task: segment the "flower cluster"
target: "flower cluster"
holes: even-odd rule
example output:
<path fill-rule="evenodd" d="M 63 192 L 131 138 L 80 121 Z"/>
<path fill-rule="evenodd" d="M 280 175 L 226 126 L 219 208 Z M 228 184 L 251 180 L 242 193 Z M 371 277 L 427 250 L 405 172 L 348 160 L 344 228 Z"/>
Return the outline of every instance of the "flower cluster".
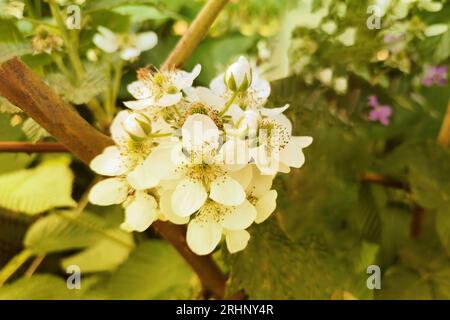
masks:
<path fill-rule="evenodd" d="M 117 114 L 111 126 L 111 135 L 116 145 L 107 148 L 91 162 L 91 167 L 95 172 L 108 177 L 94 186 L 89 195 L 91 203 L 98 205 L 122 204 L 125 210 L 125 220 L 121 228 L 130 231 L 144 231 L 157 219 L 179 224 L 187 224 L 187 242 L 192 251 L 200 255 L 211 254 L 225 234 L 226 245 L 231 253 L 245 249 L 251 235 L 245 230 L 254 223 L 260 223 L 267 219 L 276 208 L 277 191 L 272 189 L 273 177 L 279 172 L 289 173 L 291 167 L 300 169 L 305 160 L 302 150 L 313 142 L 311 137 L 292 136 L 292 124 L 283 113 L 288 107 L 274 108 L 264 108 L 271 90 L 269 83 L 263 79 L 243 56 L 212 82 L 209 88 L 192 86 L 201 69 L 199 64 L 191 72 L 145 68 L 137 72 L 138 80 L 129 85 L 128 89 L 135 99 L 124 103 L 128 109 Z"/>

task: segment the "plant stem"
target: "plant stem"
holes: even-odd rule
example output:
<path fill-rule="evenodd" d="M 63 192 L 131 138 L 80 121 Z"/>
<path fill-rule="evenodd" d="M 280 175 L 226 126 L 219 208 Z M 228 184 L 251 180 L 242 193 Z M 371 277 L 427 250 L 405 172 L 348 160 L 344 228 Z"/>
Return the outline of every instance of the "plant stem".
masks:
<path fill-rule="evenodd" d="M 33 255 L 31 251 L 32 250 L 27 249 L 24 249 L 16 255 L 4 266 L 0 272 L 0 288 L 25 262 Z"/>
<path fill-rule="evenodd" d="M 78 52 L 71 39 L 67 30 L 67 27 L 64 21 L 58 6 L 54 0 L 49 0 L 48 2 L 50 6 L 51 12 L 57 23 L 65 44 L 67 48 L 69 57 L 72 65 L 75 71 L 78 81 L 82 80 L 84 73 L 84 68 L 79 56 Z"/>
<path fill-rule="evenodd" d="M 112 111 L 111 118 L 114 114 L 115 109 L 116 111 L 116 101 L 119 93 L 122 76 L 122 73 L 124 65 L 124 62 L 121 58 L 118 63 L 115 65 L 114 70 L 114 75 L 112 91 L 111 102 Z"/>
<path fill-rule="evenodd" d="M 44 255 L 39 255 L 35 257 L 35 258 L 28 269 L 26 271 L 24 275 L 26 277 L 31 277 L 40 265 L 44 259 L 46 255 L 42 254 Z"/>
<path fill-rule="evenodd" d="M 229 0 L 209 0 L 202 9 L 197 16 L 181 39 L 179 41 L 174 49 L 162 65 L 161 69 L 180 68 L 192 54 L 200 42 L 208 32 L 212 24 Z"/>
<path fill-rule="evenodd" d="M 223 116 L 229 109 L 232 104 L 236 98 L 238 94 L 238 92 L 234 92 L 232 96 L 227 102 L 222 110 L 219 114 L 221 116 Z"/>
<path fill-rule="evenodd" d="M 35 142 L 37 143 L 25 142 L 5 141 L 0 143 L 0 153 L 54 153 L 69 152 L 64 146 L 59 143 L 49 142 Z"/>
<path fill-rule="evenodd" d="M 69 71 L 64 64 L 62 57 L 58 54 L 54 55 L 52 55 L 52 58 L 55 63 L 60 71 L 70 80 L 73 80 L 73 76 L 72 75 Z"/>
<path fill-rule="evenodd" d="M 36 18 L 35 11 L 34 13 L 34 8 L 31 0 L 26 0 L 25 2 L 25 6 L 27 10 L 27 12 L 31 18 Z"/>
<path fill-rule="evenodd" d="M 441 127 L 438 139 L 438 143 L 442 145 L 442 146 L 446 148 L 450 145 L 450 99 L 449 101 L 446 113 L 444 117 L 443 123 Z"/>
<path fill-rule="evenodd" d="M 105 64 L 105 68 L 104 73 L 105 71 L 106 84 L 106 88 L 104 94 L 104 109 L 106 116 L 109 122 L 112 118 L 113 110 L 111 102 L 112 100 L 111 79 L 111 62 L 110 58 L 107 58 L 107 60 Z"/>

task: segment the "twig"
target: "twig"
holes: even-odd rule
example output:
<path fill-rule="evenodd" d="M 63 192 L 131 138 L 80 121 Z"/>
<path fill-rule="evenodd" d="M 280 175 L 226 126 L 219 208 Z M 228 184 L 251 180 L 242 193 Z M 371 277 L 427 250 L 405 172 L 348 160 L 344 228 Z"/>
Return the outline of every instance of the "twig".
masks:
<path fill-rule="evenodd" d="M 362 182 L 376 184 L 382 185 L 388 187 L 399 189 L 401 189 L 409 192 L 410 191 L 410 187 L 405 183 L 401 181 L 396 180 L 374 173 L 365 173 L 361 176 L 360 181 Z"/>
<path fill-rule="evenodd" d="M 213 23 L 223 8 L 230 0 L 209 0 L 199 13 L 186 32 L 179 41 L 174 49 L 162 65 L 161 69 L 180 68 L 192 54 L 200 42 L 205 36 Z"/>
<path fill-rule="evenodd" d="M 30 142 L 6 142 L 1 141 L 0 144 L 0 153 L 54 153 L 69 152 L 64 146 L 59 143 L 51 142 L 38 142 L 34 143 Z"/>
<path fill-rule="evenodd" d="M 31 264 L 24 274 L 24 276 L 29 278 L 30 277 L 34 274 L 38 267 L 40 266 L 44 259 L 46 255 L 42 254 L 44 255 L 39 255 L 35 257 Z"/>
<path fill-rule="evenodd" d="M 449 101 L 446 113 L 440 131 L 438 139 L 438 143 L 440 144 L 444 147 L 448 147 L 450 144 L 450 99 Z"/>

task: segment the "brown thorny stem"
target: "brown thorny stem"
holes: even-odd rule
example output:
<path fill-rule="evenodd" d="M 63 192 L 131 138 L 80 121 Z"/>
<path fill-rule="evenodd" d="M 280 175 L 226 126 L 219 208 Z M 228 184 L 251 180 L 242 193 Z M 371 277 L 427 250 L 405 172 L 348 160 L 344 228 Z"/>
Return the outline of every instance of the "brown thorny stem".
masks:
<path fill-rule="evenodd" d="M 93 158 L 102 152 L 104 148 L 113 143 L 111 139 L 94 128 L 78 114 L 75 110 L 48 87 L 43 81 L 18 59 L 14 58 L 6 62 L 0 66 L 0 94 L 25 112 L 57 139 L 61 145 L 77 157 L 83 162 L 88 165 Z M 218 299 L 225 298 L 226 278 L 210 255 L 204 256 L 198 256 L 188 249 L 185 236 L 186 232 L 185 227 L 172 224 L 167 222 L 157 221 L 152 226 L 156 232 L 173 245 L 197 274 L 205 290 Z M 209 0 L 193 22 L 163 65 L 162 69 L 179 68 L 184 64 L 207 33 L 215 19 L 229 0 Z M 242 298 L 242 294 L 233 297 Z"/>

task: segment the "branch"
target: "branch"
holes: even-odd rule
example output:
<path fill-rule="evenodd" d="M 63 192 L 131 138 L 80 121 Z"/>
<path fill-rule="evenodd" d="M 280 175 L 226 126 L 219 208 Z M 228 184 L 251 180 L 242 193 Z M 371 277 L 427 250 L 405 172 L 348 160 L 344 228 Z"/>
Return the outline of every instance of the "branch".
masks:
<path fill-rule="evenodd" d="M 0 153 L 54 153 L 69 152 L 64 146 L 59 143 L 51 142 L 38 142 L 34 143 L 30 142 L 14 142 L 16 141 L 8 142 L 0 142 Z"/>
<path fill-rule="evenodd" d="M 88 163 L 106 147 L 112 143 L 110 138 L 100 133 L 79 115 L 70 105 L 66 103 L 55 93 L 26 66 L 19 59 L 15 58 L 6 62 L 0 66 L 0 94 L 25 112 L 44 128 L 64 146 L 85 163 Z"/>
<path fill-rule="evenodd" d="M 199 13 L 188 29 L 169 56 L 162 65 L 161 69 L 180 68 L 192 54 L 200 42 L 206 35 L 214 21 L 224 7 L 230 0 L 209 0 Z"/>
<path fill-rule="evenodd" d="M 361 176 L 360 181 L 362 182 L 376 184 L 382 185 L 388 187 L 399 189 L 401 189 L 409 192 L 410 191 L 410 187 L 405 183 L 401 181 L 396 180 L 374 173 L 365 173 Z"/>
<path fill-rule="evenodd" d="M 450 99 L 449 101 L 446 113 L 439 135 L 438 139 L 438 143 L 442 145 L 444 147 L 448 147 L 450 144 Z"/>

